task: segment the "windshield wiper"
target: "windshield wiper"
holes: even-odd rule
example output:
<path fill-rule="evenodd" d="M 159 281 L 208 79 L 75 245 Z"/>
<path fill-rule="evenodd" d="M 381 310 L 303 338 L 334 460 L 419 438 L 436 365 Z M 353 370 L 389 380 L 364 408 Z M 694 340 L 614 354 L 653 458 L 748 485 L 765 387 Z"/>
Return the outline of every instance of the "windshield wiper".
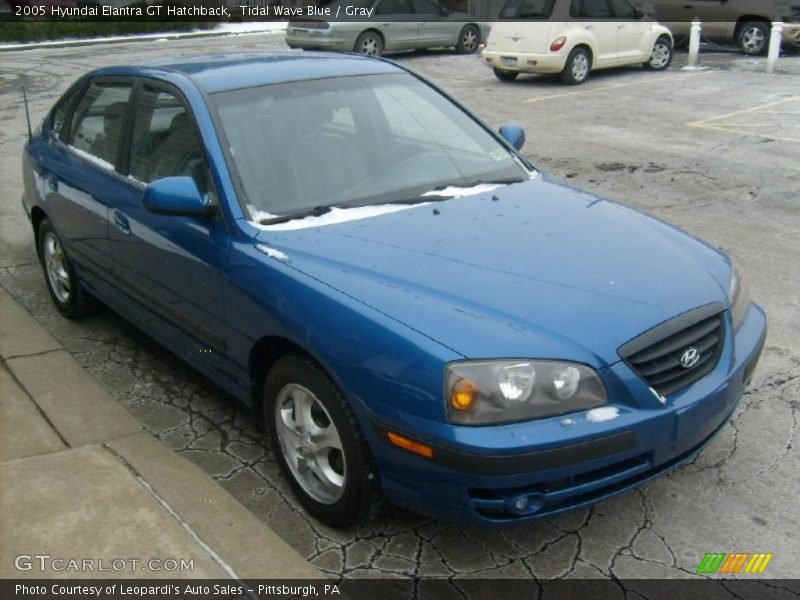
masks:
<path fill-rule="evenodd" d="M 306 209 L 290 213 L 285 215 L 260 220 L 259 223 L 263 225 L 272 225 L 289 222 L 294 220 L 301 219 L 311 216 L 321 216 L 331 211 L 333 207 L 329 206 L 321 205 Z"/>

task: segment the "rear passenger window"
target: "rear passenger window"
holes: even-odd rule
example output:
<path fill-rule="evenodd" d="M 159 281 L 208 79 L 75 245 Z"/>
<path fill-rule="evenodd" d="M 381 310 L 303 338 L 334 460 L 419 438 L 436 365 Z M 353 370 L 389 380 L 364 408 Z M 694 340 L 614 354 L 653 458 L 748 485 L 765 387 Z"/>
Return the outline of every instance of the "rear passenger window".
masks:
<path fill-rule="evenodd" d="M 600 19 L 611 18 L 613 17 L 608 0 L 582 0 L 581 4 L 582 7 L 579 17 L 589 19 Z"/>
<path fill-rule="evenodd" d="M 131 150 L 130 175 L 145 183 L 172 176 L 189 176 L 193 177 L 202 193 L 211 193 L 211 185 L 205 156 L 192 118 L 181 101 L 172 93 L 157 87 L 145 84 L 137 104 Z"/>
<path fill-rule="evenodd" d="M 74 112 L 70 129 L 70 145 L 82 152 L 90 154 L 98 159 L 108 167 L 113 169 L 117 162 L 117 154 L 122 134 L 131 88 L 131 82 L 103 81 L 93 81 L 89 85 Z"/>

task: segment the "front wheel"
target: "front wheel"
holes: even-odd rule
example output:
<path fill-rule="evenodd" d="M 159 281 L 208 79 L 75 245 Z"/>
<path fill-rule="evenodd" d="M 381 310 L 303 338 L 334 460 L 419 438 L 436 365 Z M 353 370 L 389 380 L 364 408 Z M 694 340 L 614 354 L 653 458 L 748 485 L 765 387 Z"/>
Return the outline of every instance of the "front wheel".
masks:
<path fill-rule="evenodd" d="M 46 284 L 51 297 L 58 311 L 64 316 L 70 319 L 79 319 L 91 313 L 95 307 L 94 299 L 81 285 L 80 281 L 61 241 L 51 222 L 46 218 L 41 221 L 38 231 L 38 253 L 45 277 Z"/>
<path fill-rule="evenodd" d="M 667 69 L 673 61 L 673 45 L 668 39 L 663 37 L 658 39 L 654 45 L 651 55 L 648 61 L 644 63 L 644 67 L 649 70 L 656 71 L 662 71 Z"/>
<path fill-rule="evenodd" d="M 373 31 L 365 31 L 357 39 L 354 49 L 355 52 L 371 56 L 381 56 L 384 50 L 384 45 L 383 40 L 377 32 Z"/>
<path fill-rule="evenodd" d="M 465 25 L 460 32 L 457 44 L 456 49 L 459 54 L 471 54 L 476 52 L 480 43 L 480 32 L 478 28 L 473 25 Z"/>
<path fill-rule="evenodd" d="M 346 527 L 358 524 L 365 518 L 374 503 L 377 487 L 377 476 L 370 452 L 358 423 L 345 398 L 320 367 L 310 360 L 297 356 L 288 356 L 278 360 L 269 371 L 264 388 L 264 414 L 274 454 L 295 495 L 307 511 L 330 527 Z"/>
<path fill-rule="evenodd" d="M 770 34 L 770 29 L 767 23 L 760 21 L 745 22 L 738 30 L 737 39 L 737 43 L 742 52 L 748 55 L 761 55 L 766 53 Z"/>
<path fill-rule="evenodd" d="M 496 68 L 492 70 L 497 79 L 501 81 L 508 82 L 515 80 L 518 76 L 520 72 L 501 70 Z"/>
<path fill-rule="evenodd" d="M 570 85 L 578 85 L 583 83 L 587 78 L 591 69 L 591 57 L 589 51 L 583 47 L 577 47 L 572 50 L 567 59 L 565 67 L 561 75 L 562 81 Z"/>

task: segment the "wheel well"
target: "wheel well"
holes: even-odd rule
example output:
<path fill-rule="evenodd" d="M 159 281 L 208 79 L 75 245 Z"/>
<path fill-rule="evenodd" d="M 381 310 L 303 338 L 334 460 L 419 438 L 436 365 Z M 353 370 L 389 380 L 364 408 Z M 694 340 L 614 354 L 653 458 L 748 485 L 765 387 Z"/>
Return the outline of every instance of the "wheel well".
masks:
<path fill-rule="evenodd" d="M 300 346 L 289 340 L 278 336 L 267 336 L 257 341 L 251 349 L 248 362 L 248 368 L 251 384 L 252 407 L 259 421 L 263 423 L 262 400 L 265 379 L 269 370 L 278 359 L 288 355 L 297 355 L 305 357 L 319 365 L 316 359 Z M 323 371 L 327 371 L 320 365 Z"/>
<path fill-rule="evenodd" d="M 747 15 L 740 17 L 737 21 L 734 34 L 737 38 L 743 25 L 748 22 L 760 22 L 765 24 L 769 27 L 771 25 L 770 20 L 762 16 Z"/>
<path fill-rule="evenodd" d="M 574 50 L 578 48 L 582 48 L 586 49 L 589 55 L 590 65 L 590 66 L 593 65 L 593 60 L 594 58 L 592 49 L 588 44 L 584 43 L 579 43 L 572 49 Z"/>
<path fill-rule="evenodd" d="M 33 229 L 34 236 L 37 254 L 38 256 L 39 248 L 39 227 L 43 219 L 47 216 L 43 209 L 37 206 L 34 206 L 31 211 L 31 222 Z"/>
<path fill-rule="evenodd" d="M 378 30 L 373 28 L 370 28 L 365 30 L 360 33 L 357 39 L 359 38 L 366 33 L 370 33 L 369 32 L 377 34 L 380 38 L 385 49 L 386 42 L 385 38 L 382 32 Z"/>

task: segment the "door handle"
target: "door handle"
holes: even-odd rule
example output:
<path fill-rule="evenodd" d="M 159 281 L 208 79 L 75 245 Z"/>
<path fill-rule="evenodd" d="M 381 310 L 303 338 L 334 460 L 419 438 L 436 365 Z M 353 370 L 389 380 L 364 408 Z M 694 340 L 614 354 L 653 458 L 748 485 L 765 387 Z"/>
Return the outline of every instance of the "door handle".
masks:
<path fill-rule="evenodd" d="M 594 28 L 594 26 L 592 25 L 586 25 L 585 28 L 587 30 L 593 30 Z"/>
<path fill-rule="evenodd" d="M 626 25 L 624 24 L 620 24 L 619 26 L 618 24 L 618 29 L 625 29 L 626 27 Z"/>
<path fill-rule="evenodd" d="M 128 219 L 123 214 L 118 211 L 114 211 L 114 224 L 117 229 L 122 233 L 126 235 L 130 235 L 131 231 Z"/>

